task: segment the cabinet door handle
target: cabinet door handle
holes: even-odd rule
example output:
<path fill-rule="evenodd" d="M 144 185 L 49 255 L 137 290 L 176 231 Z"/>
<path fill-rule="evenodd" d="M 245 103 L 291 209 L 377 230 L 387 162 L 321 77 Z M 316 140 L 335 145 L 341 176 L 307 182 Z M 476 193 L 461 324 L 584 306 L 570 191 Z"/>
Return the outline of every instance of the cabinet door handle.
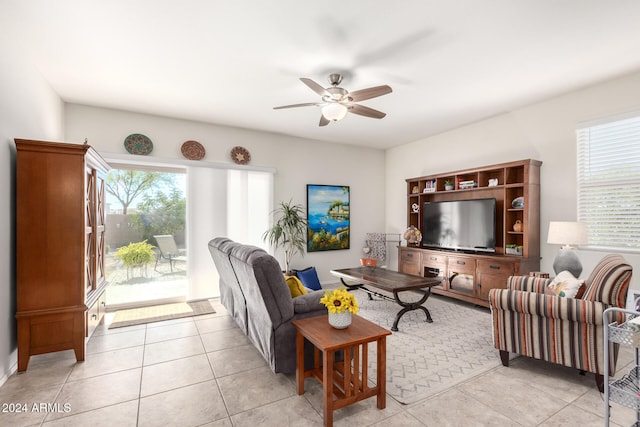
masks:
<path fill-rule="evenodd" d="M 467 263 L 464 261 L 457 261 L 457 264 L 461 265 L 465 265 Z"/>
<path fill-rule="evenodd" d="M 91 318 L 94 320 L 98 319 L 97 318 L 97 314 L 92 314 Z"/>
<path fill-rule="evenodd" d="M 433 261 L 437 260 L 437 257 L 433 256 L 432 256 L 431 255 L 430 260 L 435 260 Z"/>
<path fill-rule="evenodd" d="M 413 257 L 413 253 L 409 253 L 405 254 L 408 255 L 406 256 L 412 258 Z"/>
<path fill-rule="evenodd" d="M 494 265 L 490 265 L 489 268 L 491 269 L 500 270 L 500 266 Z"/>

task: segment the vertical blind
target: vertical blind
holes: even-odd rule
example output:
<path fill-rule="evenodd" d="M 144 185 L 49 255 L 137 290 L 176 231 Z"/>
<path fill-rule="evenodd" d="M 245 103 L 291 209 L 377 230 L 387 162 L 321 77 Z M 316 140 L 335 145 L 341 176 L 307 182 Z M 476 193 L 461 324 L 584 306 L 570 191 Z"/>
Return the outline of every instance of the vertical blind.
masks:
<path fill-rule="evenodd" d="M 588 228 L 588 246 L 596 248 L 626 250 L 640 250 L 640 111 L 623 117 L 618 117 L 605 121 L 586 123 L 577 128 L 578 160 L 578 220 L 586 223 Z"/>
<path fill-rule="evenodd" d="M 270 215 L 273 205 L 272 201 L 273 195 L 273 174 L 259 171 L 228 170 L 227 175 L 227 236 L 232 240 L 260 247 L 268 251 L 269 247 L 262 238 L 263 233 L 270 227 Z"/>
<path fill-rule="evenodd" d="M 226 235 L 227 229 L 227 212 L 226 208 L 227 190 L 226 180 L 228 175 L 226 170 L 206 167 L 189 167 L 187 173 L 187 217 L 188 289 L 187 300 L 194 300 L 219 296 L 218 275 L 208 249 L 208 243 L 212 238 Z"/>
<path fill-rule="evenodd" d="M 189 259 L 188 267 L 189 289 L 187 299 L 191 300 L 219 296 L 218 275 L 208 249 L 208 241 L 215 237 L 228 237 L 233 240 L 258 246 L 265 246 L 261 238 L 263 232 L 268 228 L 272 206 L 273 184 L 273 173 L 260 171 L 225 169 L 193 166 L 187 169 L 188 184 L 187 189 L 187 236 Z"/>

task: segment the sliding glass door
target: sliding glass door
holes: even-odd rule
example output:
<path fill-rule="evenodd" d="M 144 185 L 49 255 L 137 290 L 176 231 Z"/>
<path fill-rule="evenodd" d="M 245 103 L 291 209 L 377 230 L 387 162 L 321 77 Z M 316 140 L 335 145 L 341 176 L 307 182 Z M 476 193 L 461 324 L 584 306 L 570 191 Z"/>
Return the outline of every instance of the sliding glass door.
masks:
<path fill-rule="evenodd" d="M 185 301 L 187 293 L 187 269 L 188 261 L 186 226 L 186 169 L 153 168 L 131 165 L 117 165 L 107 175 L 106 260 L 107 281 L 106 302 L 109 308 L 147 305 L 162 302 Z"/>
<path fill-rule="evenodd" d="M 205 299 L 219 296 L 218 275 L 208 249 L 208 242 L 215 237 L 225 236 L 242 243 L 268 248 L 261 236 L 269 226 L 269 220 L 273 205 L 273 172 L 246 168 L 232 169 L 204 162 L 202 166 L 158 164 L 136 161 L 119 162 L 111 158 L 110 163 L 114 168 L 109 176 L 107 215 L 108 274 L 107 303 L 109 310 L 127 307 L 178 301 Z"/>

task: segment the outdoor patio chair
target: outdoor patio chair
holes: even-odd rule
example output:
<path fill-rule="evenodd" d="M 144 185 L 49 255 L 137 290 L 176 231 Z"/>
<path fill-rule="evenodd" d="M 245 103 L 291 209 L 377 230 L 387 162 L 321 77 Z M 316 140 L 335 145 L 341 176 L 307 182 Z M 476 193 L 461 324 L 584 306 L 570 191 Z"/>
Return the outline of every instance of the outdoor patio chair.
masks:
<path fill-rule="evenodd" d="M 156 235 L 152 237 L 154 237 L 156 241 L 159 252 L 156 257 L 156 261 L 154 269 L 157 271 L 158 262 L 162 259 L 168 260 L 170 265 L 171 271 L 173 273 L 174 262 L 179 261 L 186 262 L 186 256 L 180 255 L 179 251 L 175 242 L 173 235 Z"/>

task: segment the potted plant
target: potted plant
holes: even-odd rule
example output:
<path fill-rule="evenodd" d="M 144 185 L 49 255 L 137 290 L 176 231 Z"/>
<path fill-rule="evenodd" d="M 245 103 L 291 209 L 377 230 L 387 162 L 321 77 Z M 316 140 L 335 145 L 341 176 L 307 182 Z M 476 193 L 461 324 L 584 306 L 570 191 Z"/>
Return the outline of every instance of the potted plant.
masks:
<path fill-rule="evenodd" d="M 121 260 L 127 269 L 127 278 L 129 278 L 129 268 L 134 267 L 142 267 L 154 261 L 155 257 L 154 246 L 150 244 L 145 240 L 141 242 L 131 243 L 129 245 L 120 247 L 115 254 L 114 257 Z"/>
<path fill-rule="evenodd" d="M 454 189 L 454 182 L 452 179 L 448 179 L 446 180 L 445 181 L 445 190 L 449 191 Z"/>
<path fill-rule="evenodd" d="M 347 291 L 343 286 L 332 290 L 325 291 L 324 295 L 320 300 L 321 303 L 325 305 L 328 311 L 328 320 L 331 326 L 338 329 L 342 329 L 348 327 L 351 323 L 352 318 L 351 315 L 358 313 L 359 307 L 355 296 Z"/>
<path fill-rule="evenodd" d="M 285 257 L 285 274 L 291 275 L 290 263 L 293 256 L 298 253 L 304 256 L 304 252 L 306 240 L 306 219 L 303 205 L 295 205 L 291 201 L 287 202 L 281 202 L 279 207 L 272 212 L 274 216 L 274 224 L 263 234 L 262 239 L 277 249 L 283 249 Z"/>

